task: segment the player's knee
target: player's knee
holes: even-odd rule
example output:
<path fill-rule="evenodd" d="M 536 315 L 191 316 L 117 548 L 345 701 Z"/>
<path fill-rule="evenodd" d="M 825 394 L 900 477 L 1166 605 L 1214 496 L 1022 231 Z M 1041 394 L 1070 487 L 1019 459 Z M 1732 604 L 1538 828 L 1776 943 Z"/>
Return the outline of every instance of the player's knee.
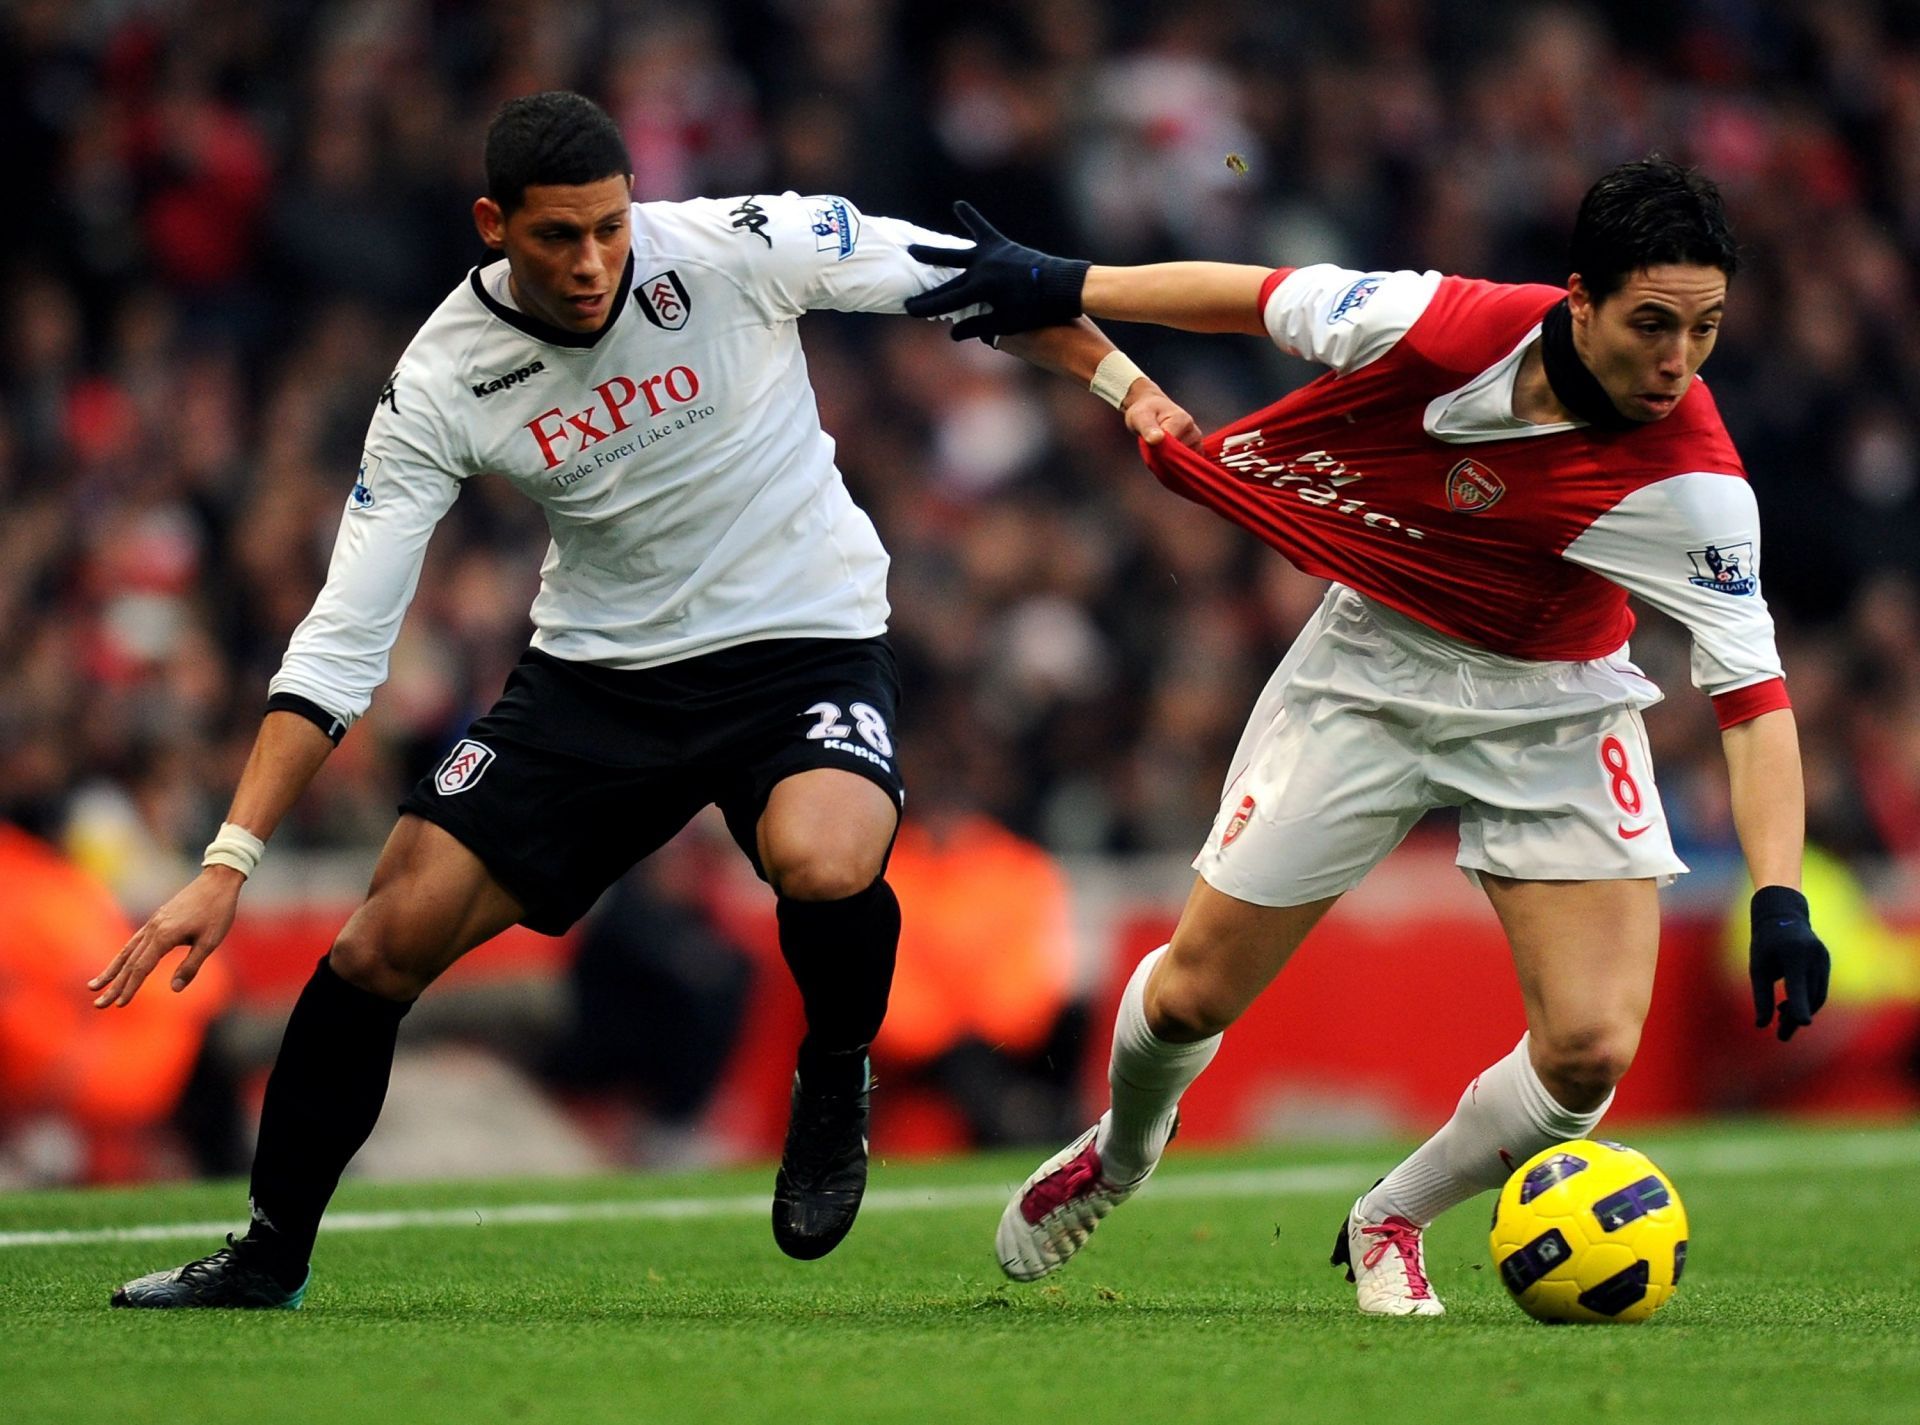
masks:
<path fill-rule="evenodd" d="M 774 829 L 762 842 L 762 859 L 769 883 L 780 897 L 805 901 L 833 901 L 859 894 L 881 876 L 886 843 L 870 844 L 873 838 L 861 836 L 856 828 L 815 825 L 803 829 L 790 826 Z"/>
<path fill-rule="evenodd" d="M 416 998 L 425 990 L 432 977 L 422 975 L 408 963 L 408 957 L 397 953 L 390 936 L 382 934 L 377 918 L 357 913 L 335 940 L 329 952 L 329 966 L 341 979 L 373 995 L 396 1001 L 408 1001 Z"/>
<path fill-rule="evenodd" d="M 1536 1071 L 1555 1100 L 1572 1109 L 1583 1110 L 1597 1106 L 1625 1075 L 1632 1062 L 1639 1038 L 1637 1026 L 1593 1025 L 1534 1037 Z"/>
<path fill-rule="evenodd" d="M 1150 1034 L 1169 1043 L 1192 1043 L 1223 1032 L 1237 1017 L 1242 1007 L 1224 986 L 1199 975 L 1180 973 L 1164 963 L 1148 984 L 1142 1006 Z"/>
<path fill-rule="evenodd" d="M 768 881 L 779 896 L 800 901 L 834 901 L 857 895 L 878 879 L 881 869 L 879 858 L 851 853 L 813 852 L 795 856 L 767 866 Z"/>

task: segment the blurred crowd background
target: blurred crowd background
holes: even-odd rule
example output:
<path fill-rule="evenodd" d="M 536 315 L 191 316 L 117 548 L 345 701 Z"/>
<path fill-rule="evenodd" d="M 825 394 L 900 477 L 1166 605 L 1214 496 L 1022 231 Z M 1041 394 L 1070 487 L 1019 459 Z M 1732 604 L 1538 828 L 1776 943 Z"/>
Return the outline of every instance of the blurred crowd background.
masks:
<path fill-rule="evenodd" d="M 160 894 L 218 824 L 286 638 L 318 587 L 376 395 L 413 329 L 481 254 L 469 223 L 484 125 L 500 99 L 543 87 L 577 87 L 601 99 L 626 132 L 643 198 L 798 189 L 951 230 L 950 201 L 963 196 L 1035 245 L 1117 262 L 1186 257 L 1420 268 L 1561 282 L 1565 232 L 1584 187 L 1609 163 L 1658 149 L 1700 166 L 1723 185 L 1747 255 L 1710 377 L 1766 512 L 1765 589 L 1777 613 L 1814 771 L 1816 830 L 1845 851 L 1920 851 L 1920 322 L 1920 11 L 1865 2 L 1535 5 L 1372 0 L 1352 5 L 911 4 L 869 0 L 723 5 L 23 0 L 8 7 L 0 89 L 9 220 L 0 436 L 0 795 L 78 840 L 131 848 L 100 859 L 134 902 Z M 820 314 L 803 325 L 821 405 L 848 480 L 894 552 L 895 635 L 907 665 L 906 746 L 968 770 L 971 792 L 1009 825 L 1060 851 L 1186 847 L 1209 819 L 1221 770 L 1254 692 L 1316 598 L 1315 588 L 1249 539 L 1158 490 L 1097 401 L 924 323 Z M 443 527 L 384 694 L 275 847 L 383 837 L 399 789 L 489 704 L 521 646 L 545 532 L 537 509 L 482 480 Z M 1686 855 L 1724 853 L 1731 838 L 1710 709 L 1687 690 L 1682 639 L 1650 619 L 1635 648 L 1673 696 L 1655 722 L 1658 762 Z M 1209 426 L 1253 408 L 1309 374 L 1256 341 L 1138 333 L 1122 339 Z"/>
<path fill-rule="evenodd" d="M 0 180 L 13 200 L 5 223 L 0 355 L 0 815 L 65 846 L 138 918 L 180 884 L 223 815 L 286 639 L 318 588 L 377 393 L 415 327 L 482 254 L 470 224 L 485 124 L 501 99 L 542 88 L 575 87 L 602 101 L 626 133 L 642 199 L 798 189 L 948 230 L 959 197 L 1034 245 L 1115 263 L 1182 258 L 1420 268 L 1558 284 L 1577 199 L 1605 166 L 1657 150 L 1699 166 L 1722 185 L 1745 253 L 1709 379 L 1748 465 L 1765 514 L 1765 577 L 1806 745 L 1814 838 L 1862 868 L 1920 856 L 1920 158 L 1920 8 L 1893 0 L 1354 1 L 1350 3 L 824 0 L 683 4 L 428 0 L 13 0 L 0 6 Z M 818 313 L 801 326 L 821 408 L 848 482 L 890 546 L 908 779 L 1059 854 L 1187 851 L 1206 825 L 1247 707 L 1320 590 L 1250 538 L 1158 489 L 1103 404 L 933 324 Z M 496 482 L 475 480 L 439 532 L 385 690 L 275 839 L 274 852 L 377 845 L 401 791 L 491 702 L 523 644 L 545 533 L 539 511 Z M 1732 865 L 1735 851 L 1714 717 L 1687 680 L 1685 637 L 1649 615 L 1633 650 L 1670 696 L 1648 719 L 1677 844 L 1697 868 Z M 1210 428 L 1268 401 L 1313 373 L 1260 341 L 1131 330 L 1114 335 Z"/>

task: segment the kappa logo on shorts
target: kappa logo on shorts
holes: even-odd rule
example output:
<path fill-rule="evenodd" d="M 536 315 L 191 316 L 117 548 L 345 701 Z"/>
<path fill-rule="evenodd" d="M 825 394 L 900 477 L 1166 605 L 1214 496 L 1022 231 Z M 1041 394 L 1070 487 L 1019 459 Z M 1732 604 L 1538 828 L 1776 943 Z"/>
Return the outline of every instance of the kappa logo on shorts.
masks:
<path fill-rule="evenodd" d="M 1221 841 L 1222 848 L 1231 844 L 1245 828 L 1255 808 L 1255 798 L 1250 793 L 1244 797 L 1228 823 Z"/>
<path fill-rule="evenodd" d="M 1449 510 L 1465 514 L 1483 513 L 1497 503 L 1505 492 L 1504 484 L 1490 469 L 1477 461 L 1470 458 L 1459 461 L 1448 474 L 1445 493 Z"/>
<path fill-rule="evenodd" d="M 453 795 L 468 789 L 479 780 L 496 755 L 494 750 L 472 739 L 462 739 L 451 750 L 435 774 L 434 785 L 442 795 Z"/>

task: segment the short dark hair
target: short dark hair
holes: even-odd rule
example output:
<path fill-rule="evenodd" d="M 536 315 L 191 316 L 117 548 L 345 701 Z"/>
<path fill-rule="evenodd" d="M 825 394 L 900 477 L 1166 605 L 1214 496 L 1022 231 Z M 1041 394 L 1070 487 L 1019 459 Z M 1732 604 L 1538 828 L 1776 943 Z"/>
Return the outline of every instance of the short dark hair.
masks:
<path fill-rule="evenodd" d="M 1590 188 L 1580 204 L 1569 247 L 1570 269 L 1579 275 L 1596 304 L 1620 288 L 1630 273 L 1655 265 L 1682 264 L 1719 267 L 1730 279 L 1738 268 L 1737 248 L 1717 185 L 1699 173 L 1657 154 L 1613 167 Z"/>
<path fill-rule="evenodd" d="M 533 185 L 579 185 L 632 173 L 632 164 L 619 129 L 609 115 L 594 102 L 571 91 L 548 91 L 511 99 L 502 105 L 489 126 L 485 146 L 486 194 L 508 214 L 523 204 L 526 188 Z"/>

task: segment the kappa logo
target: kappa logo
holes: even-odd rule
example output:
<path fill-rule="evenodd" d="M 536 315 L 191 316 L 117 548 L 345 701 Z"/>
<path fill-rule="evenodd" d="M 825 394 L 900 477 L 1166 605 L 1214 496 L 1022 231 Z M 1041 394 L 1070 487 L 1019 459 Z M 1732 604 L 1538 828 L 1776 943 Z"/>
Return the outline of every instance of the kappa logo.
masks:
<path fill-rule="evenodd" d="M 646 280 L 634 289 L 634 300 L 650 323 L 665 330 L 678 331 L 685 327 L 690 316 L 691 300 L 686 288 L 674 270 L 669 270 Z"/>
<path fill-rule="evenodd" d="M 1227 824 L 1221 842 L 1223 848 L 1232 844 L 1245 828 L 1255 808 L 1255 798 L 1250 793 L 1244 797 Z"/>
<path fill-rule="evenodd" d="M 494 750 L 475 740 L 463 739 L 452 748 L 435 774 L 434 785 L 442 795 L 454 795 L 469 789 L 479 780 L 496 756 Z"/>
<path fill-rule="evenodd" d="M 471 383 L 471 393 L 477 399 L 483 399 L 491 394 L 511 388 L 546 370 L 543 360 L 536 360 L 515 370 L 485 381 Z"/>
<path fill-rule="evenodd" d="M 1735 596 L 1750 596 L 1756 589 L 1753 545 L 1750 541 L 1732 544 L 1708 545 L 1704 549 L 1687 551 L 1693 567 L 1688 583 L 1720 593 Z"/>
<path fill-rule="evenodd" d="M 859 224 L 858 219 L 845 201 L 838 197 L 827 197 L 822 204 L 813 210 L 811 228 L 816 240 L 816 250 L 820 252 L 837 252 L 836 261 L 844 261 L 854 250 L 858 242 Z"/>
<path fill-rule="evenodd" d="M 1504 483 L 1491 470 L 1476 460 L 1470 458 L 1461 460 L 1449 472 L 1446 483 L 1446 498 L 1449 509 L 1457 513 L 1470 514 L 1482 513 L 1494 506 L 1505 493 Z"/>
<path fill-rule="evenodd" d="M 749 197 L 728 214 L 733 220 L 731 225 L 735 230 L 746 231 L 759 238 L 771 249 L 772 242 L 764 230 L 768 224 L 769 219 L 764 209 Z"/>

